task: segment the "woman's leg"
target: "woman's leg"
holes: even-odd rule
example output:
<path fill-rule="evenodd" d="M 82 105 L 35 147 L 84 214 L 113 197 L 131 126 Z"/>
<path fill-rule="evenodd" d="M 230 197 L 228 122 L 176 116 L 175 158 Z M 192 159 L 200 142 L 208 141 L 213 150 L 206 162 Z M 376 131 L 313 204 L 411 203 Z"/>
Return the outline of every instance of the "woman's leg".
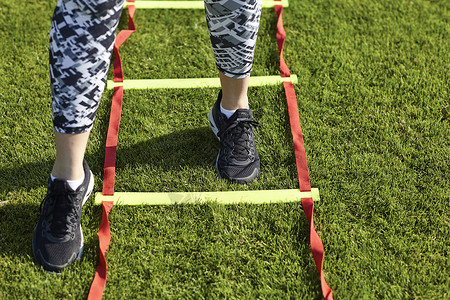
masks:
<path fill-rule="evenodd" d="M 92 173 L 84 159 L 85 149 L 98 105 L 104 89 L 108 67 L 115 37 L 115 33 L 122 9 L 123 0 L 59 0 L 53 16 L 50 33 L 50 52 L 49 56 L 53 115 L 53 126 L 55 131 L 56 151 L 56 159 L 48 185 L 47 194 L 41 206 L 41 214 L 33 234 L 32 246 L 36 262 L 46 270 L 58 272 L 65 268 L 81 255 L 83 247 L 83 236 L 80 222 L 82 206 L 92 191 L 94 183 Z"/>
<path fill-rule="evenodd" d="M 52 98 L 53 120 L 57 154 L 52 173 L 56 178 L 73 180 L 80 179 L 83 174 L 83 159 L 88 138 L 104 88 L 116 31 L 123 5 L 123 0 L 59 0 L 53 17 L 50 35 L 50 51 L 49 55 Z"/>
<path fill-rule="evenodd" d="M 225 109 L 234 110 L 238 108 L 248 108 L 247 92 L 248 86 L 248 79 L 252 69 L 254 52 L 259 26 L 261 11 L 261 0 L 231 0 L 227 1 L 205 0 L 205 7 L 207 22 L 216 63 L 220 73 L 220 77 L 222 85 L 222 104 Z"/>
<path fill-rule="evenodd" d="M 239 183 L 247 183 L 257 178 L 260 170 L 260 162 L 255 145 L 255 136 L 252 127 L 258 123 L 253 121 L 253 116 L 248 104 L 247 94 L 249 79 L 253 64 L 253 59 L 261 11 L 261 0 L 205 0 L 206 17 L 216 64 L 219 72 L 222 89 L 217 101 L 209 114 L 209 120 L 213 131 L 220 140 L 220 148 L 216 163 L 216 170 L 221 178 L 226 178 Z"/>

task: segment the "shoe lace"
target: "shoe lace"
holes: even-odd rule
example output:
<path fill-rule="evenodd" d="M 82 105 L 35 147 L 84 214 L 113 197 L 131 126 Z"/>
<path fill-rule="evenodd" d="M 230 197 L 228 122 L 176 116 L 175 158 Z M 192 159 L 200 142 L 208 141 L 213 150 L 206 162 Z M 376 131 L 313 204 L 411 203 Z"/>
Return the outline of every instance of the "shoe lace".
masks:
<path fill-rule="evenodd" d="M 225 127 L 223 131 L 219 131 L 218 134 L 226 147 L 225 148 L 230 158 L 234 158 L 238 161 L 244 161 L 248 159 L 249 155 L 251 155 L 251 143 L 248 142 L 252 140 L 252 127 L 256 127 L 259 126 L 259 123 L 250 118 L 247 119 L 243 118 L 237 118 L 237 116 L 233 116 L 229 120 L 228 126 Z"/>
<path fill-rule="evenodd" d="M 76 197 L 69 192 L 61 190 L 56 190 L 50 191 L 48 193 L 41 203 L 40 207 L 40 211 L 45 214 L 45 223 L 44 230 L 48 233 L 57 238 L 63 238 L 69 234 L 73 234 L 73 229 L 78 219 L 78 215 L 76 210 L 75 199 Z M 43 206 L 45 210 L 41 210 Z"/>

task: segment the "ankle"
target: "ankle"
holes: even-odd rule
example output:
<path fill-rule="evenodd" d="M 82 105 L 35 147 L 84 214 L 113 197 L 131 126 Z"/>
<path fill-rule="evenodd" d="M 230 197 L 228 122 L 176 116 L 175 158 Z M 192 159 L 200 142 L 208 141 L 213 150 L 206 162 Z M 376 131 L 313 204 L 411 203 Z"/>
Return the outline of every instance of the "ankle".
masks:
<path fill-rule="evenodd" d="M 70 188 L 74 191 L 75 191 L 83 184 L 85 177 L 84 173 L 83 175 L 84 176 L 76 180 L 64 180 Z M 57 177 L 52 174 L 50 174 L 51 180 L 53 181 L 60 178 Z"/>
<path fill-rule="evenodd" d="M 219 75 L 221 83 L 222 91 L 222 99 L 221 101 L 224 108 L 230 110 L 234 110 L 242 108 L 248 108 L 248 99 L 247 94 L 249 82 L 249 77 L 242 78 L 238 79 L 229 77 L 220 72 Z"/>
<path fill-rule="evenodd" d="M 242 95 L 236 95 L 223 93 L 223 95 L 221 101 L 221 105 L 224 109 L 232 111 L 232 110 L 243 109 L 249 109 L 248 98 L 246 94 Z"/>
<path fill-rule="evenodd" d="M 79 179 L 84 177 L 84 174 L 83 165 L 73 164 L 75 165 L 65 164 L 59 164 L 55 163 L 52 170 L 51 175 L 58 179 L 63 180 L 79 180 Z"/>

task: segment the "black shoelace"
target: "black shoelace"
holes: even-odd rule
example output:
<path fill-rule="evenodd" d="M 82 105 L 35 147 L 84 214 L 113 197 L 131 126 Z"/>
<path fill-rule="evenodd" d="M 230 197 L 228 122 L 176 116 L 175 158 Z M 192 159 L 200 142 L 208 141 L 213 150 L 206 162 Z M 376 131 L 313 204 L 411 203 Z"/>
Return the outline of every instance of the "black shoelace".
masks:
<path fill-rule="evenodd" d="M 230 157 L 235 159 L 239 161 L 244 161 L 248 159 L 250 152 L 251 154 L 250 148 L 249 141 L 251 137 L 251 132 L 252 126 L 259 126 L 259 124 L 251 119 L 241 119 L 239 120 L 231 120 L 224 132 L 219 132 L 218 134 L 223 142 L 226 146 L 225 148 Z"/>
<path fill-rule="evenodd" d="M 68 235 L 72 233 L 78 219 L 78 216 L 75 205 L 75 197 L 71 193 L 64 191 L 52 191 L 47 195 L 41 203 L 41 209 L 44 204 L 45 208 L 44 212 L 45 214 L 45 219 L 49 224 L 43 229 L 49 231 L 51 235 L 57 238 L 63 238 Z"/>

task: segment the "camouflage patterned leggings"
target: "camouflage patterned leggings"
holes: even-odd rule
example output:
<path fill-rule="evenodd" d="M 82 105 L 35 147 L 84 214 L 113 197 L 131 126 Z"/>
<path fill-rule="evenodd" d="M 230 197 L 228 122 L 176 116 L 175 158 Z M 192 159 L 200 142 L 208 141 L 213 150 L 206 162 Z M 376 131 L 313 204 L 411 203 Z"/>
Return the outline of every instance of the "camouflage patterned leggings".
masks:
<path fill-rule="evenodd" d="M 53 124 L 56 131 L 63 133 L 80 133 L 88 131 L 92 128 L 95 116 L 104 88 L 116 31 L 124 0 L 59 0 L 52 19 L 50 34 L 50 50 L 49 54 L 53 117 Z M 253 58 L 261 11 L 261 0 L 205 0 L 205 6 L 206 18 L 216 63 L 219 70 L 226 75 L 233 78 L 243 78 L 249 76 L 252 68 Z"/>

